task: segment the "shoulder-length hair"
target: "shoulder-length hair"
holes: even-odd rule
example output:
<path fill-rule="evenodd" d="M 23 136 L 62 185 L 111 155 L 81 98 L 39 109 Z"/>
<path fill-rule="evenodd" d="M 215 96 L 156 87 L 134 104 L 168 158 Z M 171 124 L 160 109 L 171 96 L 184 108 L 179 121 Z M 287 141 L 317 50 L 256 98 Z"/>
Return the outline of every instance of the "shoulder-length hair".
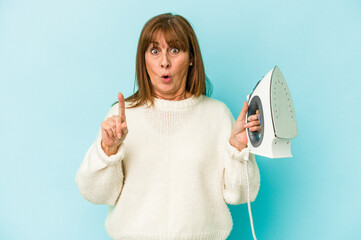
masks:
<path fill-rule="evenodd" d="M 175 15 L 170 13 L 166 13 L 154 17 L 147 21 L 143 28 L 139 39 L 136 56 L 136 78 L 138 89 L 134 94 L 124 100 L 132 103 L 129 108 L 132 108 L 144 105 L 148 101 L 153 105 L 154 94 L 152 88 L 151 81 L 146 69 L 145 53 L 151 43 L 156 41 L 157 34 L 162 33 L 168 45 L 179 49 L 189 53 L 190 60 L 192 61 L 192 66 L 189 67 L 188 72 L 186 86 L 186 90 L 196 97 L 202 94 L 210 96 L 212 92 L 212 86 L 206 75 L 200 49 L 197 38 L 193 29 L 189 22 L 183 17 L 179 15 Z"/>

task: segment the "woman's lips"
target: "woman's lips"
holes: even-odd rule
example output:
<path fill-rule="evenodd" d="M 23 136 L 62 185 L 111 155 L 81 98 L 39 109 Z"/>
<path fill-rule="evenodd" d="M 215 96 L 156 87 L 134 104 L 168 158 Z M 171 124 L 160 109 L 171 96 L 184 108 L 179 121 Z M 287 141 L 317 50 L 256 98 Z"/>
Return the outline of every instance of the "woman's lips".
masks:
<path fill-rule="evenodd" d="M 171 77 L 168 75 L 162 75 L 162 77 L 161 77 L 163 82 L 165 83 L 169 83 L 171 81 Z"/>

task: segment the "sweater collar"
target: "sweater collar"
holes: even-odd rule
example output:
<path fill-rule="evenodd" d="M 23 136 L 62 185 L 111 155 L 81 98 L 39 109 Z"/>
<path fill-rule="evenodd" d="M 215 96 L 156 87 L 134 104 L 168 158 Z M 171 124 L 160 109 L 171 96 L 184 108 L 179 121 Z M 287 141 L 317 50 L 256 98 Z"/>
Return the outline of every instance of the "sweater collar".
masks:
<path fill-rule="evenodd" d="M 166 110 L 177 110 L 186 109 L 190 108 L 195 105 L 204 98 L 202 94 L 200 96 L 196 97 L 194 95 L 186 99 L 177 101 L 154 98 L 154 107 L 155 109 Z"/>

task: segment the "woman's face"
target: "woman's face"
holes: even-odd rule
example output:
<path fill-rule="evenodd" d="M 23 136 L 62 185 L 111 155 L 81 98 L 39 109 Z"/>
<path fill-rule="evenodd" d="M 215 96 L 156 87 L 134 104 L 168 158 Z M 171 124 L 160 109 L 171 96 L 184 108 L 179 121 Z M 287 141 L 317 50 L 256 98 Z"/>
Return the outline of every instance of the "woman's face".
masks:
<path fill-rule="evenodd" d="M 186 85 L 188 70 L 190 63 L 189 54 L 176 48 L 169 47 L 162 34 L 160 32 L 154 43 L 150 43 L 146 51 L 145 56 L 146 68 L 151 81 L 153 92 L 154 90 L 155 97 L 159 98 L 172 100 L 184 95 Z"/>

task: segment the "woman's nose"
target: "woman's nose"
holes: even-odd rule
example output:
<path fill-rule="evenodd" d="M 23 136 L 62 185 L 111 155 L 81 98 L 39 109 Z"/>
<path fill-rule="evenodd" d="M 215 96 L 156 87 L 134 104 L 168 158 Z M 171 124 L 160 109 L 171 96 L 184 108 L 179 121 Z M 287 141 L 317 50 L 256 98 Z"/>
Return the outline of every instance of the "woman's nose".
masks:
<path fill-rule="evenodd" d="M 169 68 L 171 65 L 168 57 L 167 54 L 163 54 L 162 58 L 161 59 L 161 67 L 164 68 Z"/>

